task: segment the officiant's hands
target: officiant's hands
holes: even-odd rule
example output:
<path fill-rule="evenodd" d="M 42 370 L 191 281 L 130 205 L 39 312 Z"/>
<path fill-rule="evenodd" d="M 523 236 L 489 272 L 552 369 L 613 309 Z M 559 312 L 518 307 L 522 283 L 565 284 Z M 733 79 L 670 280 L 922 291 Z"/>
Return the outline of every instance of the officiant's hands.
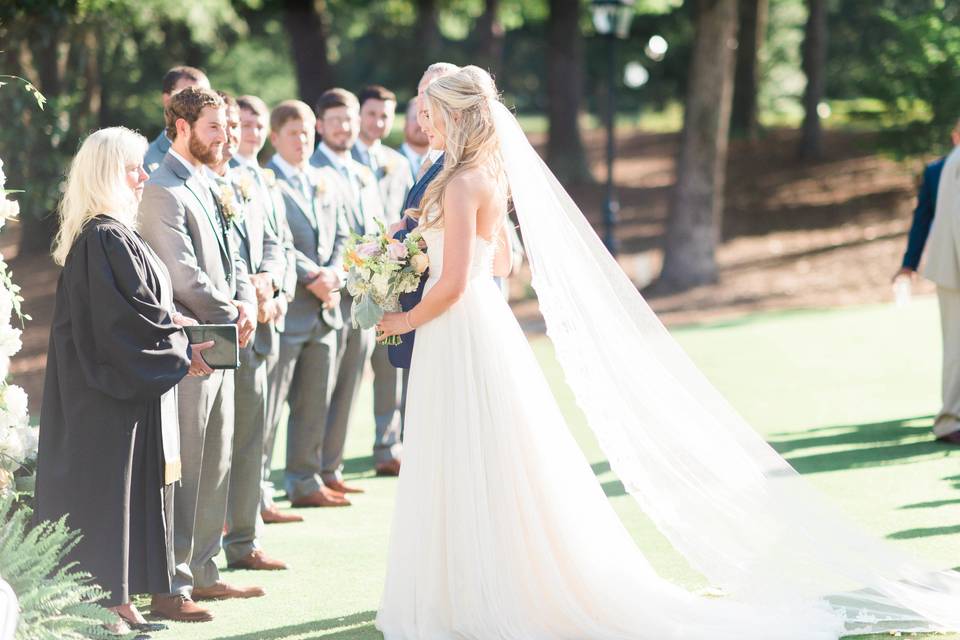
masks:
<path fill-rule="evenodd" d="M 191 345 L 191 364 L 187 375 L 193 377 L 210 375 L 214 371 L 205 361 L 202 356 L 202 352 L 214 346 L 215 341 L 208 341 Z M 194 321 L 194 325 L 198 324 Z"/>
<path fill-rule="evenodd" d="M 231 302 L 237 307 L 239 313 L 236 322 L 238 329 L 238 338 L 240 347 L 245 348 L 249 343 L 255 331 L 256 327 L 255 315 L 249 312 L 246 304 L 241 301 L 235 300 Z"/>

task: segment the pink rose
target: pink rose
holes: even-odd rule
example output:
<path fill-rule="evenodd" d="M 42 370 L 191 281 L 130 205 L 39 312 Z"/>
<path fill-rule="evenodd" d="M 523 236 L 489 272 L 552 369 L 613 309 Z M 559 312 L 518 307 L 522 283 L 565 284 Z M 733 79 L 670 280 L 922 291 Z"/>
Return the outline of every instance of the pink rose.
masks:
<path fill-rule="evenodd" d="M 374 256 L 378 254 L 380 249 L 378 243 L 374 242 L 370 242 L 368 243 L 360 244 L 356 250 L 358 254 L 364 257 L 370 257 Z"/>
<path fill-rule="evenodd" d="M 388 255 L 391 260 L 398 261 L 405 259 L 408 255 L 407 247 L 401 243 L 392 243 L 388 245 L 387 250 Z"/>

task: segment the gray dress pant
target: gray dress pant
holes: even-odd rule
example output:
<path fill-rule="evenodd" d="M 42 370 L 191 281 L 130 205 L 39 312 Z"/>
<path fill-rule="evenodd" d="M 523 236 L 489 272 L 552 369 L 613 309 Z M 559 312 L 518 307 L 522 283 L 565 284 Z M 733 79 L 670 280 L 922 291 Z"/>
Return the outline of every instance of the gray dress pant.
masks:
<path fill-rule="evenodd" d="M 375 462 L 379 464 L 400 459 L 402 450 L 401 437 L 401 393 L 400 376 L 397 368 L 390 364 L 387 345 L 377 343 L 374 347 L 371 362 L 373 373 L 374 416 L 376 429 L 373 450 Z"/>
<path fill-rule="evenodd" d="M 285 397 L 289 404 L 289 416 L 287 424 L 287 440 L 285 486 L 290 499 L 294 501 L 318 491 L 322 485 L 322 454 L 331 439 L 337 441 L 342 451 L 343 441 L 342 436 L 330 433 L 328 417 L 336 369 L 337 334 L 325 325 L 319 323 L 312 333 L 296 335 L 281 334 L 279 357 L 275 372 L 276 387 L 269 390 L 271 394 L 277 393 L 281 402 Z"/>
<path fill-rule="evenodd" d="M 232 457 L 227 510 L 227 533 L 224 538 L 224 549 L 227 562 L 232 563 L 244 558 L 259 547 L 257 539 L 262 533 L 263 524 L 260 515 L 260 504 L 266 413 L 266 397 L 267 385 L 266 358 L 254 351 L 252 345 L 240 350 L 240 367 L 235 374 L 235 414 Z"/>
<path fill-rule="evenodd" d="M 262 462 L 262 479 L 260 497 L 260 510 L 264 511 L 274 506 L 273 497 L 275 490 L 274 485 L 270 479 L 275 446 L 282 409 L 286 401 L 286 397 L 280 395 L 279 365 L 279 348 L 267 357 L 265 364 L 265 372 L 267 383 L 265 406 L 265 423 Z"/>
<path fill-rule="evenodd" d="M 208 377 L 186 377 L 178 384 L 178 402 L 182 471 L 181 483 L 175 488 L 174 511 L 174 556 L 176 564 L 173 579 L 172 592 L 190 596 L 194 587 L 210 587 L 220 579 L 214 559 L 220 552 L 222 531 L 226 515 L 233 438 L 234 404 L 234 371 L 217 370 Z"/>
<path fill-rule="evenodd" d="M 337 374 L 329 411 L 327 427 L 328 436 L 324 443 L 322 454 L 322 477 L 324 481 L 338 481 L 342 479 L 342 468 L 344 448 L 349 421 L 355 405 L 365 367 L 371 355 L 375 341 L 375 329 L 363 330 L 353 328 L 349 320 L 352 298 L 345 294 L 341 301 L 341 310 L 345 319 L 343 327 L 340 332 L 337 356 Z"/>
<path fill-rule="evenodd" d="M 942 399 L 943 405 L 935 420 L 933 431 L 936 436 L 941 437 L 960 430 L 960 290 L 938 286 L 937 291 L 940 313 L 943 348 L 942 365 Z"/>

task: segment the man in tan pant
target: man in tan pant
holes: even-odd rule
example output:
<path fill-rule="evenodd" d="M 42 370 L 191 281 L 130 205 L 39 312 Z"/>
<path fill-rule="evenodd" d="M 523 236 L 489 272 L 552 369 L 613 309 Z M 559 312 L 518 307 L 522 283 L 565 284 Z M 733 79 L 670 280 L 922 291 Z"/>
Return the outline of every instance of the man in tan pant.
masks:
<path fill-rule="evenodd" d="M 935 420 L 933 431 L 938 440 L 960 444 L 960 147 L 957 147 L 943 162 L 936 193 L 936 203 L 926 240 L 927 258 L 923 275 L 936 284 L 940 311 L 943 346 L 942 383 L 943 405 Z M 923 234 L 911 229 L 911 245 L 918 244 L 921 252 L 924 242 L 918 238 Z M 953 132 L 954 144 L 960 143 L 960 122 Z M 905 265 L 901 272 L 912 272 L 915 265 Z M 924 226 L 919 221 L 916 216 L 913 227 Z M 925 173 L 925 184 L 932 178 Z M 918 262 L 919 252 L 914 248 L 915 255 Z"/>

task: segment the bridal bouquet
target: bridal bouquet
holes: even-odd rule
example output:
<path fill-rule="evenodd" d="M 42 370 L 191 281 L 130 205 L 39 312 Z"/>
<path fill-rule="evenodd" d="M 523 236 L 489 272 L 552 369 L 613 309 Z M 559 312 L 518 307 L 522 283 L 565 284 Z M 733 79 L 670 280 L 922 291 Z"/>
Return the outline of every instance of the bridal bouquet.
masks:
<path fill-rule="evenodd" d="M 347 244 L 344 266 L 348 271 L 346 287 L 353 298 L 351 309 L 352 325 L 356 328 L 368 329 L 374 327 L 382 318 L 385 312 L 399 310 L 399 295 L 417 290 L 422 275 L 429 266 L 429 260 L 420 245 L 421 237 L 415 230 L 402 241 L 389 237 L 383 224 L 378 221 L 380 232 L 363 236 L 353 235 Z M 398 335 L 385 339 L 384 344 L 398 345 L 403 341 Z"/>

